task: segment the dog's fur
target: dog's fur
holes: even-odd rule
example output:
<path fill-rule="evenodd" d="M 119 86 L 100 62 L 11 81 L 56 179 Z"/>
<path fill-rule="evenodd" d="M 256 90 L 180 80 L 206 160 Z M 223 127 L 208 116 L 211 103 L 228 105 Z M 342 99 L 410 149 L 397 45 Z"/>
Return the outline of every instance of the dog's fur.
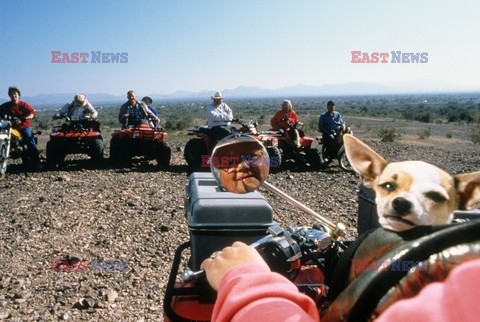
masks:
<path fill-rule="evenodd" d="M 409 161 L 389 163 L 373 150 L 360 140 L 350 135 L 344 135 L 344 141 L 347 158 L 355 171 L 361 176 L 365 185 L 376 192 L 376 204 L 380 223 L 384 228 L 396 231 L 403 231 L 421 225 L 437 225 L 451 223 L 453 210 L 470 210 L 480 203 L 480 171 L 452 176 L 436 166 L 420 161 Z"/>

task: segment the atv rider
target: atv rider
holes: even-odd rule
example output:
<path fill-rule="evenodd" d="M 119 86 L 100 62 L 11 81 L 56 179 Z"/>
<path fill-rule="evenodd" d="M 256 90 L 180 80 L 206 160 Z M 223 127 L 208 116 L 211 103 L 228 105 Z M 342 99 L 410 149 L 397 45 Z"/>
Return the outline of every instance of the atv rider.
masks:
<path fill-rule="evenodd" d="M 340 113 L 335 110 L 335 103 L 331 100 L 327 102 L 327 111 L 322 114 L 319 118 L 318 126 L 318 130 L 322 133 L 322 138 L 326 145 L 328 151 L 331 151 L 334 145 L 336 135 L 345 128 L 345 123 Z"/>
<path fill-rule="evenodd" d="M 153 104 L 153 100 L 150 97 L 146 96 L 142 98 L 142 102 L 144 102 L 152 113 L 156 116 L 158 117 L 159 113 L 158 112 L 152 104 Z M 159 126 L 159 123 L 155 121 L 153 122 L 152 123 L 153 127 L 156 128 Z"/>
<path fill-rule="evenodd" d="M 39 154 L 31 127 L 30 126 L 30 120 L 35 117 L 35 112 L 34 108 L 24 101 L 20 101 L 21 93 L 19 89 L 15 87 L 9 87 L 8 92 L 11 101 L 0 105 L 0 117 L 10 116 L 8 117 L 18 118 L 18 120 L 14 123 L 13 128 L 19 131 L 28 149 L 28 152 L 31 158 L 33 168 L 37 170 L 41 169 Z"/>
<path fill-rule="evenodd" d="M 96 120 L 98 113 L 87 99 L 85 94 L 81 93 L 77 93 L 74 97 L 73 101 L 64 105 L 52 118 L 55 119 L 67 117 L 72 120 L 80 121 L 87 128 L 92 128 L 96 131 L 99 131 L 99 124 Z"/>
<path fill-rule="evenodd" d="M 274 130 L 279 131 L 283 134 L 283 133 L 287 132 L 295 147 L 298 148 L 300 147 L 298 136 L 299 138 L 299 134 L 294 126 L 298 123 L 298 117 L 296 113 L 293 109 L 292 104 L 290 100 L 284 100 L 282 104 L 282 109 L 276 112 L 276 113 L 270 121 L 271 125 Z"/>
<path fill-rule="evenodd" d="M 213 101 L 208 107 L 207 114 L 208 123 L 208 127 L 210 130 L 210 136 L 218 141 L 230 134 L 230 131 L 226 128 L 230 123 L 233 119 L 233 114 L 231 108 L 227 104 L 223 102 L 223 97 L 221 92 L 217 91 L 214 96 L 211 97 Z"/>
<path fill-rule="evenodd" d="M 137 101 L 135 91 L 131 90 L 127 92 L 127 97 L 128 101 L 121 106 L 120 109 L 118 118 L 119 122 L 123 125 L 123 129 L 129 125 L 133 125 L 135 126 L 144 123 L 141 121 L 152 119 L 159 123 L 160 123 L 160 119 L 150 110 L 144 102 Z"/>
<path fill-rule="evenodd" d="M 235 242 L 233 245 L 213 254 L 202 262 L 201 268 L 205 270 L 207 279 L 211 287 L 218 292 L 212 315 L 212 321 L 278 321 L 285 320 L 287 316 L 289 321 L 320 321 L 318 308 L 312 299 L 298 290 L 297 286 L 283 276 L 272 272 L 257 250 L 241 242 Z M 478 321 L 478 287 L 480 283 L 480 259 L 473 258 L 463 262 L 452 270 L 445 280 L 428 284 L 414 297 L 403 299 L 394 303 L 383 312 L 376 321 L 449 321 L 453 320 L 466 321 Z"/>

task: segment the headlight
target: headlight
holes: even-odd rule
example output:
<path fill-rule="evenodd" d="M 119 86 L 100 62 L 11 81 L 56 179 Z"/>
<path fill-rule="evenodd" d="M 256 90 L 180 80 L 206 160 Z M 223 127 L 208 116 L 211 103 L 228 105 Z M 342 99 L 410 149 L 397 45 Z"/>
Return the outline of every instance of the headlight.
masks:
<path fill-rule="evenodd" d="M 0 129 L 8 129 L 9 125 L 10 127 L 10 122 L 5 120 L 0 120 Z"/>
<path fill-rule="evenodd" d="M 154 136 L 154 138 L 159 140 L 162 139 L 162 134 L 158 133 L 157 132 Z"/>
<path fill-rule="evenodd" d="M 138 138 L 140 135 L 140 133 L 136 132 L 135 131 L 132 135 L 133 138 Z"/>

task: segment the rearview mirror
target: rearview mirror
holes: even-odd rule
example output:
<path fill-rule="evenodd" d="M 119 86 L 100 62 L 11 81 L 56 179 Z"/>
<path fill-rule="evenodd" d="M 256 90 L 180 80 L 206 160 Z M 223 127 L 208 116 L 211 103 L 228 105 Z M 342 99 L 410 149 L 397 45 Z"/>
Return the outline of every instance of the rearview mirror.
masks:
<path fill-rule="evenodd" d="M 213 150 L 210 162 L 212 172 L 219 185 L 230 192 L 237 193 L 246 193 L 254 191 L 260 187 L 268 176 L 270 164 L 270 160 L 267 152 L 264 146 L 257 140 L 250 136 L 238 134 L 232 134 L 219 141 Z"/>

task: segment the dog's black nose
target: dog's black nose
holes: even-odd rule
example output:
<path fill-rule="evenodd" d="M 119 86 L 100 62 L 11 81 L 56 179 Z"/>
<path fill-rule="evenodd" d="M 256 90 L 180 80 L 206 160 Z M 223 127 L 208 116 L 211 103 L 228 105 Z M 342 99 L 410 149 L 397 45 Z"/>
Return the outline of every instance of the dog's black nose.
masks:
<path fill-rule="evenodd" d="M 400 197 L 393 199 L 392 205 L 393 209 L 401 216 L 404 216 L 410 213 L 412 208 L 412 203 L 406 199 L 401 197 Z"/>

